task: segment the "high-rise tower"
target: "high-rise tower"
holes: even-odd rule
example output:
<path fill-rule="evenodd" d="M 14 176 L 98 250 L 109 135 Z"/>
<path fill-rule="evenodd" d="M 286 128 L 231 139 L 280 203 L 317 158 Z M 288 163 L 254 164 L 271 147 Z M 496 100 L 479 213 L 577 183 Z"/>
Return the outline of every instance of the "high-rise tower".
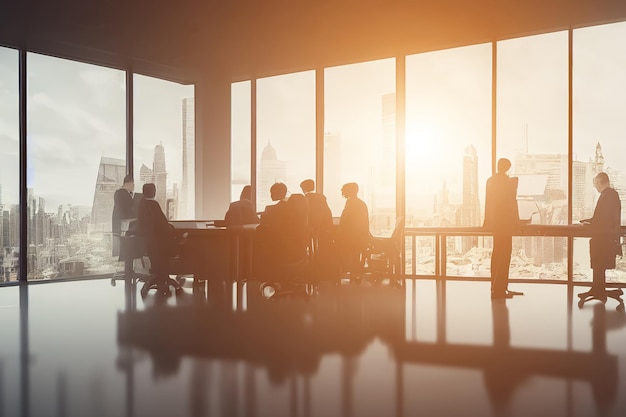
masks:
<path fill-rule="evenodd" d="M 154 152 L 153 169 L 154 182 L 156 186 L 156 196 L 155 198 L 161 207 L 161 208 L 165 213 L 166 207 L 167 183 L 167 175 L 165 159 L 165 153 L 162 141 L 159 145 L 155 146 Z"/>
<path fill-rule="evenodd" d="M 178 201 L 177 218 L 182 219 L 182 218 L 189 219 L 194 217 L 195 211 L 195 183 L 194 179 L 195 165 L 195 102 L 193 97 L 191 98 L 184 98 L 182 101 L 182 120 L 183 124 L 182 129 L 182 182 Z"/>
<path fill-rule="evenodd" d="M 461 226 L 479 226 L 481 222 L 480 219 L 481 215 L 478 187 L 478 158 L 476 150 L 473 145 L 469 145 L 465 149 L 463 160 L 463 188 Z"/>
<path fill-rule="evenodd" d="M 114 194 L 116 190 L 122 186 L 123 180 L 126 173 L 125 161 L 121 159 L 105 157 L 101 157 L 101 161 L 99 167 L 95 187 L 94 197 L 91 215 L 91 223 L 93 226 L 93 230 L 98 230 L 106 232 L 111 232 L 111 220 L 114 202 Z"/>

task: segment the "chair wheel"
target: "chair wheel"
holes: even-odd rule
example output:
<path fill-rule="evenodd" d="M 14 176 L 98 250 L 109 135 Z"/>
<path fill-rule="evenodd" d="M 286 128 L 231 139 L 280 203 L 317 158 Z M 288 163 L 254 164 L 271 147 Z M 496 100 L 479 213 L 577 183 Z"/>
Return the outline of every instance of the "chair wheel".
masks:
<path fill-rule="evenodd" d="M 262 282 L 260 286 L 260 291 L 262 296 L 267 299 L 271 299 L 276 293 L 276 288 L 271 284 L 266 282 Z"/>

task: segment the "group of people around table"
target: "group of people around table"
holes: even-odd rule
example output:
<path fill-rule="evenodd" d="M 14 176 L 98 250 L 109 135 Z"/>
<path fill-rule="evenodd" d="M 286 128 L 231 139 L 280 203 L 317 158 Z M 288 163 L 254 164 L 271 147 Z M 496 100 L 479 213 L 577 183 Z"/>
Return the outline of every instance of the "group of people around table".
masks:
<path fill-rule="evenodd" d="M 370 243 L 369 220 L 369 212 L 366 203 L 358 197 L 358 183 L 345 183 L 340 192 L 347 199 L 337 226 L 333 221 L 333 217 L 325 195 L 315 191 L 315 182 L 311 178 L 300 182 L 301 193 L 288 194 L 287 186 L 281 182 L 274 183 L 270 188 L 270 198 L 275 203 L 266 206 L 260 217 L 255 213 L 250 185 L 246 185 L 243 189 L 239 200 L 231 203 L 225 217 L 226 225 L 254 224 L 258 222 L 257 233 L 262 244 L 259 244 L 265 263 L 294 262 L 304 259 L 312 259 L 329 261 L 336 260 L 339 268 L 345 272 L 353 272 L 359 267 L 362 255 Z"/>
<path fill-rule="evenodd" d="M 231 203 L 225 217 L 226 225 L 258 224 L 259 234 L 267 237 L 264 248 L 269 255 L 278 257 L 275 261 L 292 262 L 306 257 L 322 257 L 332 252 L 339 256 L 339 268 L 344 271 L 355 271 L 360 264 L 361 258 L 371 239 L 369 228 L 369 213 L 366 203 L 358 197 L 358 183 L 345 183 L 341 189 L 342 195 L 346 200 L 338 225 L 334 225 L 331 211 L 324 195 L 315 191 L 315 182 L 309 178 L 300 184 L 302 192 L 288 196 L 287 186 L 279 181 L 270 187 L 271 198 L 275 203 L 266 207 L 259 217 L 255 211 L 252 199 L 252 189 L 248 184 L 243 188 L 239 200 Z M 508 289 L 510 264 L 512 251 L 512 238 L 528 220 L 520 220 L 517 199 L 518 178 L 507 175 L 512 165 L 509 159 L 502 158 L 497 161 L 497 172 L 486 181 L 485 213 L 483 227 L 493 235 L 493 249 L 491 259 L 491 299 L 510 298 L 524 293 Z M 590 255 L 593 277 L 591 290 L 587 294 L 599 294 L 600 300 L 605 289 L 605 270 L 616 268 L 616 256 L 621 254 L 620 236 L 621 216 L 621 203 L 618 193 L 611 187 L 608 175 L 604 172 L 598 172 L 592 182 L 599 195 L 592 217 L 579 221 L 590 228 Z M 122 187 L 115 192 L 112 225 L 114 239 L 121 234 L 121 223 L 123 219 L 138 218 L 137 233 L 143 235 L 147 253 L 155 270 L 165 275 L 168 245 L 162 243 L 168 241 L 169 227 L 167 219 L 155 198 L 156 188 L 153 183 L 143 184 L 143 197 L 137 202 L 133 195 L 134 183 L 132 176 L 126 176 Z"/>

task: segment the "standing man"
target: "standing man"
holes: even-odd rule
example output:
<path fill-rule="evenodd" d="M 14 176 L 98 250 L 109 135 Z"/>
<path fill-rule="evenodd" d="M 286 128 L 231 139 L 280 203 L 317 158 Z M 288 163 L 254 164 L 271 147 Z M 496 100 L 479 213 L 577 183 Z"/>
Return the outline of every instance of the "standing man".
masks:
<path fill-rule="evenodd" d="M 308 203 L 308 236 L 307 240 L 309 249 L 311 255 L 315 255 L 321 247 L 323 249 L 329 247 L 333 225 L 332 214 L 327 202 L 326 198 L 323 194 L 315 192 L 315 182 L 311 179 L 306 179 L 300 183 L 300 187 L 306 198 Z"/>
<path fill-rule="evenodd" d="M 124 177 L 122 187 L 115 191 L 114 196 L 114 203 L 112 215 L 113 252 L 113 256 L 118 256 L 120 246 L 119 241 L 119 237 L 121 233 L 121 224 L 122 220 L 129 219 L 136 217 L 133 208 L 133 201 L 134 181 L 132 175 L 127 175 Z"/>
<path fill-rule="evenodd" d="M 341 216 L 337 233 L 337 243 L 344 268 L 345 271 L 354 273 L 361 264 L 363 254 L 366 250 L 370 242 L 369 221 L 369 214 L 367 204 L 357 196 L 358 188 L 358 183 L 345 183 L 342 188 L 342 196 L 346 198 L 346 203 Z"/>
<path fill-rule="evenodd" d="M 483 227 L 493 234 L 493 248 L 491 260 L 491 299 L 510 298 L 514 295 L 523 295 L 523 293 L 508 290 L 509 272 L 512 248 L 512 236 L 519 228 L 520 223 L 518 207 L 516 198 L 517 194 L 518 181 L 517 177 L 510 178 L 507 173 L 511 167 L 511 161 L 505 158 L 500 158 L 497 163 L 497 173 L 488 179 L 486 185 L 485 214 Z"/>
<path fill-rule="evenodd" d="M 621 221 L 621 203 L 618 193 L 611 187 L 608 175 L 601 171 L 593 178 L 593 185 L 600 194 L 592 218 L 580 220 L 581 223 L 590 225 L 591 229 L 590 250 L 591 267 L 593 272 L 593 280 L 590 292 L 578 294 L 582 298 L 589 295 L 598 295 L 600 299 L 606 300 L 605 287 L 605 269 L 616 269 L 616 255 L 622 255 L 619 241 Z"/>

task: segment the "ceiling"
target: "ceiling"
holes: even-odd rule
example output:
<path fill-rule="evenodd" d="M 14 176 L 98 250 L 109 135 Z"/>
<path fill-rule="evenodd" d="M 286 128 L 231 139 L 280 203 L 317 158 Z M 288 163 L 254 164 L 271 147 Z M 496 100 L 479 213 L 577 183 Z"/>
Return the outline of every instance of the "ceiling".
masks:
<path fill-rule="evenodd" d="M 0 44 L 23 47 L 29 50 L 145 72 L 159 73 L 162 77 L 190 81 L 202 73 L 217 72 L 233 81 L 249 78 L 452 47 L 589 25 L 626 20 L 626 0 L 291 0 L 0 0 Z"/>

